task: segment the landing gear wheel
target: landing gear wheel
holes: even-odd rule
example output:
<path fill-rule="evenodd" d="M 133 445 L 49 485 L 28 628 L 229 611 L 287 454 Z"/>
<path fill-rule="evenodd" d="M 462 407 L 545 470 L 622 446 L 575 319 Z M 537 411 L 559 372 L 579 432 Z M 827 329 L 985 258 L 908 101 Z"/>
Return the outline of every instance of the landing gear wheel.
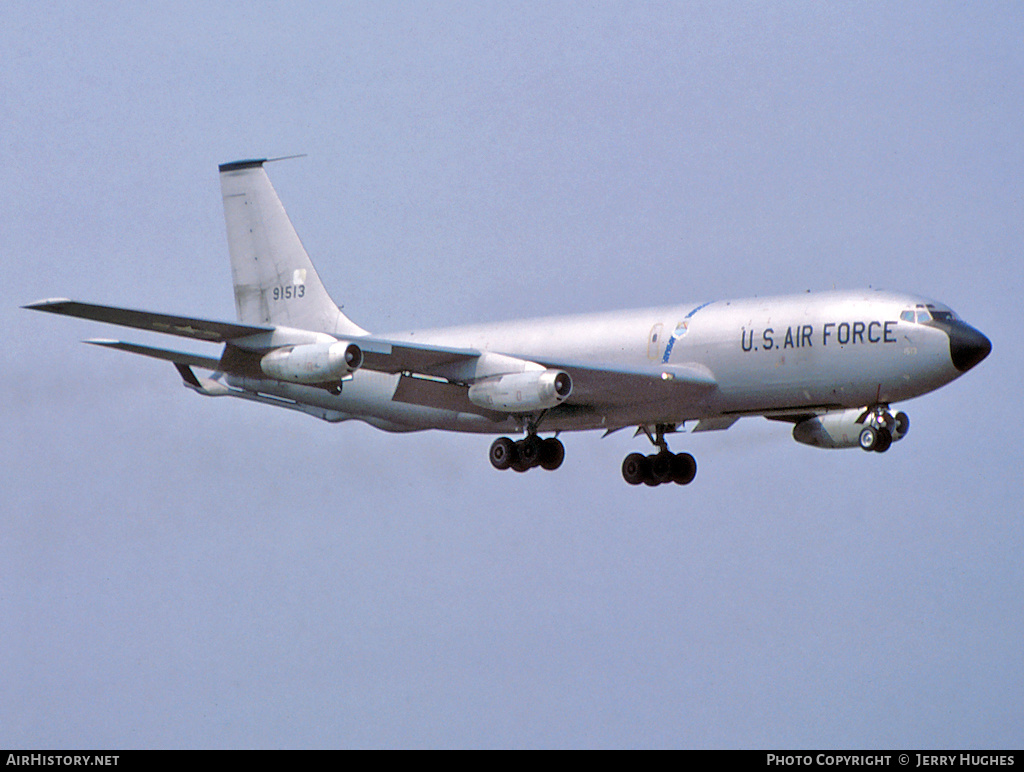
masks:
<path fill-rule="evenodd" d="M 517 445 L 521 458 L 528 460 L 531 467 L 538 465 L 542 444 L 540 438 L 535 435 L 529 435 L 518 443 Z"/>
<path fill-rule="evenodd" d="M 893 441 L 893 436 L 888 428 L 882 428 L 877 431 L 877 435 L 874 447 L 872 449 L 879 453 L 884 453 L 889 449 Z"/>
<path fill-rule="evenodd" d="M 517 453 L 517 458 L 510 467 L 518 472 L 525 472 L 539 464 L 539 457 L 541 452 L 542 442 L 536 435 L 531 435 L 515 443 Z"/>
<path fill-rule="evenodd" d="M 908 415 L 903 412 L 898 412 L 895 416 L 895 423 L 894 436 L 897 436 L 901 438 L 907 434 L 909 430 L 910 420 Z"/>
<path fill-rule="evenodd" d="M 861 432 L 859 436 L 859 444 L 862 449 L 869 452 L 875 449 L 878 437 L 878 431 L 870 426 L 866 426 Z"/>
<path fill-rule="evenodd" d="M 649 471 L 650 465 L 648 459 L 643 454 L 637 453 L 630 453 L 624 460 L 622 466 L 622 474 L 625 481 L 631 485 L 638 485 L 644 482 L 649 476 Z"/>
<path fill-rule="evenodd" d="M 692 482 L 696 475 L 697 471 L 697 465 L 693 455 L 686 453 L 679 453 L 674 456 L 672 460 L 672 481 L 680 485 L 686 485 Z"/>
<path fill-rule="evenodd" d="M 564 459 L 565 452 L 564 447 L 560 440 L 552 437 L 542 441 L 539 456 L 539 464 L 546 470 L 552 471 L 560 467 Z"/>
<path fill-rule="evenodd" d="M 697 465 L 693 456 L 688 453 L 674 454 L 662 445 L 662 449 L 657 453 L 645 456 L 639 453 L 631 453 L 623 460 L 622 473 L 626 482 L 632 485 L 642 484 L 653 487 L 672 482 L 681 485 L 687 485 L 694 480 L 697 470 Z"/>
<path fill-rule="evenodd" d="M 516 449 L 516 443 L 507 437 L 500 437 L 494 441 L 490 449 L 489 458 L 493 467 L 499 470 L 504 470 L 511 467 L 518 457 Z"/>
<path fill-rule="evenodd" d="M 529 459 L 525 459 L 520 455 L 518 454 L 519 446 L 517 442 L 517 456 L 514 462 L 512 463 L 510 468 L 519 473 L 523 473 L 532 468 L 532 464 Z"/>
<path fill-rule="evenodd" d="M 654 484 L 660 484 L 670 482 L 673 477 L 673 471 L 672 467 L 675 456 L 667 450 L 648 457 L 650 465 L 650 478 Z"/>

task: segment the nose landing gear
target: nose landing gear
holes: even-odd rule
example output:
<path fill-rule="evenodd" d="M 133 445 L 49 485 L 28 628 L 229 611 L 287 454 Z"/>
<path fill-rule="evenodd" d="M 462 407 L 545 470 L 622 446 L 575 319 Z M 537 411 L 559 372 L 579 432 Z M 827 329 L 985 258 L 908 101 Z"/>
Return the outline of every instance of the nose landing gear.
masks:
<path fill-rule="evenodd" d="M 876 409 L 864 419 L 864 427 L 860 433 L 858 443 L 864 451 L 884 453 L 890 448 L 892 443 L 903 438 L 909 430 L 909 418 L 906 413 L 900 412 L 894 415 L 884 406 Z"/>

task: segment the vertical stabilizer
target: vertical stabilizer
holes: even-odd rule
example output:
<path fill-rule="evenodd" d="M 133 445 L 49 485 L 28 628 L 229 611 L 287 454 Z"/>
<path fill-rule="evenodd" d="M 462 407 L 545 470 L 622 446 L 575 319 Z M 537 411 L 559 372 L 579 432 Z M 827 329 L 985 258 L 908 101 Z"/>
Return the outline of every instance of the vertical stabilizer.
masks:
<path fill-rule="evenodd" d="M 343 315 L 325 289 L 263 167 L 267 159 L 228 162 L 219 167 L 238 320 L 243 323 L 256 325 L 271 324 L 343 335 L 358 335 L 367 333 Z"/>

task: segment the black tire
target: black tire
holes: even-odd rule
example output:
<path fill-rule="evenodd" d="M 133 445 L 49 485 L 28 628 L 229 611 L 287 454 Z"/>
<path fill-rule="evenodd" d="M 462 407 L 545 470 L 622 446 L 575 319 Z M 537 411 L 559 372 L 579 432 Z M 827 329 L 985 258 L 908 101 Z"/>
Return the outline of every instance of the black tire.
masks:
<path fill-rule="evenodd" d="M 516 447 L 516 443 L 507 437 L 500 437 L 494 441 L 490 449 L 489 455 L 489 459 L 493 467 L 499 470 L 504 470 L 510 468 L 515 462 L 518 457 Z"/>
<path fill-rule="evenodd" d="M 680 453 L 673 456 L 672 467 L 672 479 L 676 484 L 683 485 L 687 485 L 693 481 L 697 472 L 697 465 L 693 456 L 688 453 Z"/>
<path fill-rule="evenodd" d="M 658 454 L 653 454 L 645 456 L 646 466 L 646 474 L 642 484 L 652 487 L 659 486 L 660 482 L 654 475 L 653 466 Z"/>
<path fill-rule="evenodd" d="M 521 456 L 517 456 L 511 467 L 515 472 L 522 473 L 526 472 L 533 466 L 528 460 L 524 460 Z"/>
<path fill-rule="evenodd" d="M 874 450 L 877 440 L 878 435 L 877 430 L 870 426 L 866 426 L 860 433 L 858 442 L 862 449 L 869 452 Z"/>
<path fill-rule="evenodd" d="M 625 481 L 631 485 L 638 485 L 644 482 L 649 476 L 649 461 L 645 456 L 639 453 L 630 453 L 624 460 L 622 466 L 622 474 Z"/>
<path fill-rule="evenodd" d="M 564 446 L 559 439 L 551 437 L 542 441 L 539 457 L 540 465 L 546 470 L 552 471 L 558 469 L 563 462 L 565 454 Z"/>
<path fill-rule="evenodd" d="M 910 422 L 909 416 L 903 412 L 898 412 L 895 417 L 895 424 L 894 435 L 901 438 L 907 434 L 909 430 Z"/>
<path fill-rule="evenodd" d="M 660 484 L 670 482 L 673 477 L 672 464 L 673 466 L 674 455 L 668 451 L 663 451 L 649 457 L 651 473 L 651 478 L 656 484 Z"/>
<path fill-rule="evenodd" d="M 512 465 L 513 470 L 519 472 L 525 472 L 538 465 L 541 448 L 541 439 L 535 435 L 531 435 L 515 443 L 517 454 L 517 459 Z"/>
<path fill-rule="evenodd" d="M 537 466 L 539 463 L 542 447 L 542 441 L 537 435 L 530 435 L 516 444 L 521 458 L 529 462 L 530 467 Z"/>
<path fill-rule="evenodd" d="M 882 428 L 877 431 L 877 436 L 873 450 L 879 453 L 884 453 L 889 449 L 893 441 L 893 437 L 890 431 L 886 428 Z"/>

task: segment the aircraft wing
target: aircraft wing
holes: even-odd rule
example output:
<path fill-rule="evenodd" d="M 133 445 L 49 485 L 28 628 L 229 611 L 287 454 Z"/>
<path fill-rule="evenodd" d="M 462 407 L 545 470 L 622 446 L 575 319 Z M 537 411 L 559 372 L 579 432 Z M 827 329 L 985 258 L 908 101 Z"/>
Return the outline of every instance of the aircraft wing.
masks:
<path fill-rule="evenodd" d="M 240 346 L 239 340 L 250 338 L 263 344 L 267 342 L 266 335 L 275 333 L 275 326 L 249 325 L 78 302 L 62 298 L 38 301 L 23 308 L 80 318 L 154 332 L 175 335 L 215 343 L 234 343 Z M 435 368 L 467 361 L 479 356 L 480 351 L 394 341 L 372 336 L 354 336 L 351 340 L 357 343 L 364 352 L 364 368 L 388 373 L 411 372 L 428 373 Z M 152 356 L 157 349 L 136 350 L 126 343 L 115 345 L 109 342 L 100 345 Z M 171 357 L 161 357 L 175 361 Z"/>
<path fill-rule="evenodd" d="M 576 408 L 604 408 L 697 396 L 717 385 L 713 375 L 705 366 L 695 363 L 632 369 L 616 364 L 540 358 L 536 363 L 566 371 L 573 380 L 573 392 L 565 405 Z M 442 383 L 445 373 L 471 363 L 483 353 L 479 350 L 391 340 L 371 335 L 351 338 L 364 352 L 364 369 L 426 378 L 404 378 L 394 399 L 425 406 L 485 413 L 492 412 L 473 408 L 465 396 L 466 387 L 457 382 Z M 59 298 L 28 304 L 25 308 L 210 342 L 242 345 L 244 339 L 265 341 L 277 328 L 156 313 L 80 302 Z M 226 363 L 221 359 L 113 340 L 95 339 L 87 343 L 171 361 L 176 364 L 216 370 Z"/>
<path fill-rule="evenodd" d="M 572 395 L 557 410 L 569 411 L 610 409 L 623 406 L 658 402 L 667 400 L 696 398 L 717 386 L 713 373 L 700 364 L 665 365 L 650 369 L 632 369 L 617 365 L 588 363 L 564 360 L 542 359 L 537 364 L 567 372 L 573 381 Z M 477 406 L 469 401 L 466 386 L 434 377 L 428 371 L 416 370 L 411 377 L 404 373 L 393 399 L 402 402 L 463 412 L 470 412 L 494 418 L 502 414 Z M 479 356 L 479 353 L 454 349 L 449 352 L 461 356 Z"/>
<path fill-rule="evenodd" d="M 27 309 L 42 311 L 150 331 L 217 343 L 227 342 L 231 340 L 273 331 L 274 327 L 256 326 L 178 316 L 100 305 L 82 303 L 61 298 L 39 301 L 23 307 Z"/>
<path fill-rule="evenodd" d="M 600 363 L 539 357 L 528 361 L 550 368 L 565 370 L 573 381 L 573 393 L 566 403 L 580 407 L 609 407 L 658 401 L 699 394 L 718 386 L 709 368 L 697 363 L 653 366 L 649 368 L 631 368 L 612 363 Z M 465 371 L 459 366 L 468 365 L 472 371 L 472 361 L 488 354 L 475 349 L 455 348 L 369 337 L 354 339 L 364 350 L 364 368 L 388 373 L 402 373 L 413 378 L 404 378 L 395 396 L 395 400 L 426 406 L 482 413 L 491 411 L 474 410 L 465 395 L 465 383 L 473 378 L 457 374 Z M 526 359 L 510 357 L 524 363 Z M 440 381 L 448 381 L 444 388 Z"/>

